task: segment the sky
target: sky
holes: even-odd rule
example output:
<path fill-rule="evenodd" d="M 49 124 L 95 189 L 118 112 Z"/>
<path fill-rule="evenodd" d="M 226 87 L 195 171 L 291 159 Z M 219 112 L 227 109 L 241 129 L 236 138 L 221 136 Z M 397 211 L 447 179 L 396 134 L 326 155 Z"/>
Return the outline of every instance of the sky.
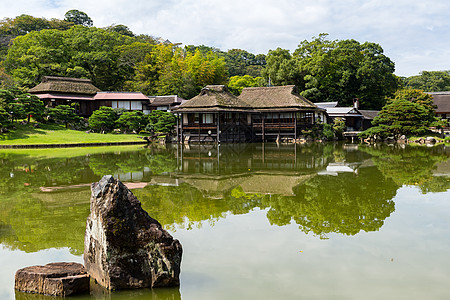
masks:
<path fill-rule="evenodd" d="M 122 24 L 127 26 L 136 34 L 146 34 L 186 45 L 205 45 L 218 48 L 224 51 L 231 49 L 242 49 L 255 54 L 266 54 L 270 50 L 281 48 L 294 51 L 302 40 L 310 40 L 322 33 L 327 33 L 330 40 L 354 39 L 362 43 L 367 41 L 380 44 L 386 54 L 396 65 L 395 75 L 407 77 L 417 75 L 422 71 L 433 71 L 450 70 L 450 1 L 446 0 L 13 0 L 0 0 L 0 19 L 26 14 L 38 17 L 63 19 L 68 10 L 75 9 L 85 12 L 93 21 L 95 27 L 104 27 L 114 24 Z"/>

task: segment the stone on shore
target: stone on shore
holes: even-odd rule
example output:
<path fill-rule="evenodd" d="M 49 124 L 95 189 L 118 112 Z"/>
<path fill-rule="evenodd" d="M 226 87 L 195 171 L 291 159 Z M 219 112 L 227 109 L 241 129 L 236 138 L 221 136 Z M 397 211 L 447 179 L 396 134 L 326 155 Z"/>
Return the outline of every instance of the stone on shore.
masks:
<path fill-rule="evenodd" d="M 87 220 L 85 239 L 84 261 L 87 271 L 101 285 L 109 289 L 121 289 L 172 286 L 178 286 L 182 253 L 182 245 L 163 229 L 159 222 L 149 216 L 141 207 L 141 203 L 125 185 L 108 174 L 97 183 L 93 183 L 91 188 L 92 192 L 90 202 L 91 212 Z"/>
<path fill-rule="evenodd" d="M 24 268 L 17 271 L 15 275 L 15 289 L 24 292 L 42 294 L 52 296 L 68 296 L 74 294 L 88 292 L 90 279 L 83 265 L 76 263 L 52 263 L 42 266 L 33 266 Z"/>

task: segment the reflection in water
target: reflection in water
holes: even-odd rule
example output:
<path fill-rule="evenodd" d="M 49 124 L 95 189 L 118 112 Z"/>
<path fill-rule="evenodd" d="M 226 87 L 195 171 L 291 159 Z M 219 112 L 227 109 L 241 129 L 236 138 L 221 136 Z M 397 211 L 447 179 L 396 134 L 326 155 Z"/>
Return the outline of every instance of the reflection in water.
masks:
<path fill-rule="evenodd" d="M 156 147 L 152 148 L 114 148 L 114 152 L 102 152 L 59 157 L 33 156 L 33 150 L 26 152 L 0 151 L 0 176 L 5 179 L 0 182 L 0 242 L 8 248 L 32 252 L 44 249 L 69 247 L 74 254 L 82 255 L 85 221 L 89 211 L 89 184 L 100 179 L 105 174 L 113 174 L 123 181 L 142 182 L 145 187 L 133 191 L 151 216 L 157 219 L 167 228 L 202 226 L 205 220 L 212 225 L 228 214 L 245 214 L 256 208 L 267 210 L 267 218 L 271 224 L 281 226 L 295 222 L 302 231 L 325 238 L 331 233 L 354 235 L 361 231 L 377 231 L 395 210 L 393 199 L 398 188 L 404 185 L 415 185 L 420 187 L 423 193 L 445 191 L 450 188 L 450 172 L 440 169 L 439 176 L 434 176 L 436 169 L 449 159 L 448 149 L 442 147 L 426 148 L 408 147 L 404 149 L 392 147 L 348 146 L 332 143 L 307 145 L 247 144 L 201 145 Z"/>
<path fill-rule="evenodd" d="M 181 296 L 179 288 L 169 288 L 147 289 L 124 290 L 111 292 L 96 284 L 92 280 L 90 294 L 76 296 L 76 300 L 123 300 L 127 299 L 140 300 L 180 300 Z M 33 294 L 15 291 L 15 300 L 42 300 L 63 299 L 67 299 L 62 297 L 54 297 L 37 294 Z"/>

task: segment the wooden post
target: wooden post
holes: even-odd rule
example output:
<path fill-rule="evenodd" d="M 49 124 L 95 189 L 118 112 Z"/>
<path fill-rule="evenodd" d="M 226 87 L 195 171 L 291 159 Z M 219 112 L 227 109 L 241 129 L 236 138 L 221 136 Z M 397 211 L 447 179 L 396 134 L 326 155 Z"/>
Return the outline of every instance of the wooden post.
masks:
<path fill-rule="evenodd" d="M 237 112 L 239 113 L 237 113 L 238 117 L 237 119 L 239 120 L 238 129 L 238 143 L 241 142 L 240 135 L 240 129 L 242 121 L 241 118 L 241 113 Z"/>
<path fill-rule="evenodd" d="M 298 139 L 297 138 L 297 112 L 294 112 L 294 140 Z"/>
<path fill-rule="evenodd" d="M 179 140 L 179 115 L 178 113 L 176 114 L 177 118 L 176 129 L 176 133 L 177 143 L 181 142 Z"/>
<path fill-rule="evenodd" d="M 180 124 L 181 122 L 180 131 L 180 140 L 181 138 L 180 142 L 183 143 L 184 143 L 183 128 L 183 116 L 181 113 L 181 120 Z"/>
<path fill-rule="evenodd" d="M 217 115 L 217 135 L 216 142 L 219 143 L 220 143 L 220 112 L 218 112 Z"/>
<path fill-rule="evenodd" d="M 265 140 L 265 117 L 263 113 L 262 115 L 262 141 L 264 144 Z"/>

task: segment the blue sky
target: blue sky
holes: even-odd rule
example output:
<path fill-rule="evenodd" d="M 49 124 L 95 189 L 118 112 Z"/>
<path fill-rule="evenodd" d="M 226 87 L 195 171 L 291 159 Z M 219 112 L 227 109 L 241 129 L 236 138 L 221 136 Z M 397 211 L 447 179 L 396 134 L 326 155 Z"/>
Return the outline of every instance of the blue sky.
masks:
<path fill-rule="evenodd" d="M 184 44 L 205 45 L 217 47 L 224 51 L 235 48 L 243 49 L 256 54 L 267 54 L 268 50 L 275 49 L 279 47 L 293 51 L 302 40 L 310 40 L 322 33 L 328 33 L 331 40 L 340 39 L 353 39 L 363 42 L 367 41 L 380 44 L 389 58 L 396 63 L 396 74 L 400 76 L 418 75 L 421 71 L 450 70 L 450 1 L 446 0 L 264 0 L 23 0 L 9 1 L 0 0 L 0 18 L 13 17 L 22 14 L 29 14 L 38 17 L 62 19 L 68 10 L 77 9 L 86 13 L 94 20 L 94 26 L 103 27 L 113 24 L 125 24 L 135 33 L 143 33 Z"/>

